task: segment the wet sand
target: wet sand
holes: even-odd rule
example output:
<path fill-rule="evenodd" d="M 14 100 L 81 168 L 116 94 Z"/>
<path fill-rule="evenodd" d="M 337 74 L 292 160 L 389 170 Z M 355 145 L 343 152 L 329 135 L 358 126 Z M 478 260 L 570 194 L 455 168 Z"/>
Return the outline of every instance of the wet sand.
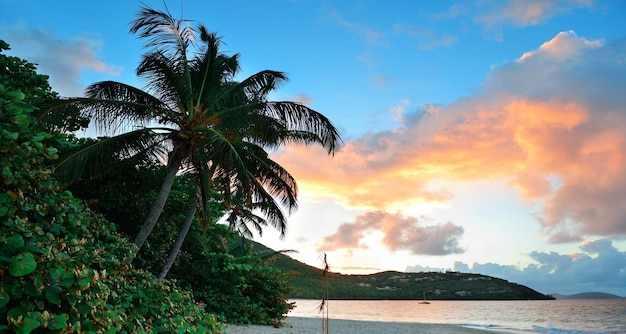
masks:
<path fill-rule="evenodd" d="M 329 324 L 329 332 L 333 334 L 392 333 L 401 333 L 411 334 L 415 333 L 434 334 L 472 334 L 499 333 L 494 331 L 470 328 L 455 325 L 441 324 L 406 323 L 392 322 L 362 321 L 330 319 Z M 282 327 L 276 328 L 271 326 L 243 325 L 225 325 L 225 334 L 295 334 L 322 333 L 322 322 L 321 318 L 311 318 L 287 317 Z"/>

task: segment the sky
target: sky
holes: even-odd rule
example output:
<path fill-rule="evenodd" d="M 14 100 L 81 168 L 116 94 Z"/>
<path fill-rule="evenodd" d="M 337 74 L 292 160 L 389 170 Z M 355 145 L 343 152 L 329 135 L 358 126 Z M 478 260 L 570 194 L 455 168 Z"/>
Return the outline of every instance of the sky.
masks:
<path fill-rule="evenodd" d="M 224 52 L 241 54 L 241 79 L 265 69 L 284 71 L 290 78 L 270 98 L 300 102 L 326 115 L 340 131 L 344 142 L 340 151 L 330 157 L 319 147 L 288 147 L 272 156 L 296 177 L 299 187 L 299 209 L 290 216 L 286 238 L 269 228 L 254 239 L 276 250 L 297 250 L 289 256 L 320 268 L 320 255 L 325 252 L 332 270 L 347 274 L 365 274 L 388 270 L 416 272 L 454 270 L 500 277 L 546 293 L 572 294 L 591 290 L 626 296 L 626 87 L 626 0 L 559 0 L 403 1 L 347 0 L 187 1 L 167 0 L 172 15 L 200 22 L 222 37 Z M 52 88 L 63 96 L 82 96 L 88 84 L 111 79 L 143 88 L 134 71 L 144 51 L 141 42 L 127 32 L 142 3 L 124 0 L 100 2 L 0 0 L 0 37 L 11 45 L 9 53 L 37 64 L 40 73 L 49 75 Z M 144 0 L 144 4 L 163 11 L 163 0 Z"/>

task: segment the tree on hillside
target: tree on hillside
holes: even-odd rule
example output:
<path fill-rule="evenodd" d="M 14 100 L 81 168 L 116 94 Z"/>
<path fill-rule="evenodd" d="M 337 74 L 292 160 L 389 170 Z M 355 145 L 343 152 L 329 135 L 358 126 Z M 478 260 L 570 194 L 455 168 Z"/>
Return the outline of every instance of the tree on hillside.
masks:
<path fill-rule="evenodd" d="M 209 188 L 218 183 L 225 201 L 229 206 L 232 186 L 244 192 L 245 205 L 250 206 L 254 203 L 264 203 L 270 221 L 279 223 L 274 225 L 284 232 L 284 220 L 272 220 L 276 215 L 276 206 L 271 198 L 277 197 L 288 210 L 296 207 L 297 189 L 293 177 L 283 168 L 268 158 L 266 150 L 280 148 L 291 143 L 322 145 L 331 155 L 341 143 L 338 131 L 325 116 L 303 105 L 288 101 L 268 101 L 268 94 L 287 79 L 284 73 L 267 70 L 255 74 L 239 82 L 233 80 L 239 70 L 238 55 L 228 56 L 220 52 L 220 39 L 200 24 L 196 30 L 187 21 L 174 19 L 170 13 L 142 7 L 136 20 L 132 23 L 131 31 L 143 39 L 148 50 L 137 69 L 137 74 L 147 82 L 146 91 L 119 82 L 107 81 L 96 83 L 89 87 L 85 98 L 73 98 L 50 103 L 47 110 L 51 112 L 77 106 L 85 115 L 91 117 L 101 131 L 111 136 L 79 151 L 64 160 L 56 169 L 65 180 L 75 178 L 82 173 L 87 161 L 96 161 L 100 166 L 93 170 L 98 173 L 110 170 L 107 161 L 98 161 L 98 155 L 124 157 L 128 162 L 143 159 L 148 155 L 165 155 L 168 171 L 154 204 L 134 242 L 140 249 L 156 223 L 162 211 L 177 172 L 183 169 L 191 169 L 197 174 L 200 198 L 207 198 Z"/>

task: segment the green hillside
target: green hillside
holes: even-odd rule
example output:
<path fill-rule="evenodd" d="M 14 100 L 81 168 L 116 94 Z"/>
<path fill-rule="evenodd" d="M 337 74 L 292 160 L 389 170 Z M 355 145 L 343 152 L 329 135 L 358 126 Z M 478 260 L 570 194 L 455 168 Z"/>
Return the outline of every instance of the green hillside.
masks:
<path fill-rule="evenodd" d="M 477 274 L 454 272 L 440 273 L 436 272 L 405 273 L 393 271 L 387 271 L 374 274 L 364 275 L 346 275 L 332 272 L 329 276 L 329 295 L 331 299 L 391 299 L 414 300 L 424 299 L 424 294 L 428 300 L 516 300 L 539 299 L 552 299 L 551 297 L 540 293 L 530 288 L 501 279 Z M 294 292 L 286 297 L 290 299 L 320 299 L 322 295 L 322 271 L 318 269 L 295 260 L 282 254 L 277 256 L 274 262 L 274 266 L 292 274 L 291 282 Z"/>

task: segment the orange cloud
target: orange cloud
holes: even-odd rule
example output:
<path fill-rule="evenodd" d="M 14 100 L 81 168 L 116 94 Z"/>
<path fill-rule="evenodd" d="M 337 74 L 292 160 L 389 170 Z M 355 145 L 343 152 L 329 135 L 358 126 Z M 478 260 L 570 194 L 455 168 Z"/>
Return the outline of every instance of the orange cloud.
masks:
<path fill-rule="evenodd" d="M 445 202 L 454 196 L 454 188 L 437 188 L 435 184 L 450 184 L 483 180 L 500 180 L 518 188 L 522 199 L 537 201 L 543 210 L 536 216 L 547 233 L 556 235 L 552 240 L 575 240 L 579 234 L 626 234 L 626 135 L 626 97 L 621 90 L 626 84 L 626 63 L 617 59 L 626 42 L 618 41 L 605 45 L 589 42 L 573 34 L 559 35 L 549 42 L 550 48 L 558 48 L 567 41 L 569 57 L 555 59 L 550 54 L 535 52 L 523 61 L 506 64 L 489 75 L 484 91 L 475 96 L 459 100 L 450 105 L 436 108 L 428 106 L 414 115 L 403 114 L 402 127 L 395 130 L 369 134 L 346 143 L 345 147 L 332 158 L 316 148 L 291 148 L 276 159 L 294 174 L 301 186 L 322 196 L 330 196 L 347 206 L 377 210 L 394 211 L 425 202 Z"/>
<path fill-rule="evenodd" d="M 464 182 L 488 179 L 502 180 L 514 184 L 524 199 L 544 201 L 546 211 L 542 223 L 547 227 L 563 224 L 567 219 L 574 219 L 580 223 L 598 226 L 606 223 L 594 221 L 601 218 L 613 221 L 604 229 L 581 229 L 590 233 L 605 233 L 616 228 L 620 221 L 604 215 L 587 213 L 585 202 L 600 208 L 605 206 L 589 197 L 595 191 L 616 191 L 616 181 L 624 179 L 626 154 L 625 136 L 626 118 L 619 116 L 595 116 L 582 105 L 571 102 L 521 100 L 517 99 L 499 107 L 475 111 L 446 124 L 430 138 L 419 138 L 419 132 L 405 129 L 372 135 L 350 142 L 332 158 L 324 156 L 322 152 L 310 148 L 294 150 L 284 154 L 279 159 L 305 187 L 336 198 L 350 206 L 383 210 L 395 210 L 407 205 L 430 201 L 443 202 L 454 196 L 446 189 L 431 189 L 432 181 L 441 180 Z M 571 194 L 582 201 L 572 208 L 561 202 L 564 198 L 570 205 L 577 202 L 564 196 L 570 188 L 579 189 Z M 619 118 L 619 122 L 611 123 L 610 118 Z M 552 185 L 551 178 L 562 184 Z M 604 207 L 603 211 L 614 211 Z"/>
<path fill-rule="evenodd" d="M 414 254 L 429 255 L 443 255 L 464 252 L 458 242 L 464 231 L 462 227 L 449 223 L 426 226 L 422 226 L 416 217 L 404 217 L 400 213 L 392 214 L 380 211 L 376 211 L 357 216 L 354 222 L 341 224 L 335 233 L 324 238 L 317 250 L 323 252 L 346 248 L 368 248 L 364 240 L 369 231 L 379 231 L 382 235 L 382 244 L 387 248 L 394 251 L 401 250 L 407 250 Z"/>
<path fill-rule="evenodd" d="M 350 205 L 380 209 L 388 209 L 400 204 L 415 201 L 444 201 L 452 197 L 448 191 L 430 189 L 429 185 L 432 180 L 446 180 L 469 181 L 480 179 L 506 179 L 525 169 L 529 157 L 544 153 L 540 150 L 542 141 L 550 138 L 584 120 L 585 112 L 571 104 L 561 105 L 555 102 L 548 103 L 514 100 L 504 106 L 482 110 L 458 117 L 456 122 L 447 122 L 430 138 L 420 138 L 420 131 L 414 127 L 367 136 L 357 141 L 348 142 L 344 148 L 333 157 L 324 157 L 322 151 L 314 148 L 296 148 L 282 155 L 279 160 L 309 189 L 316 189 L 322 193 L 339 198 Z M 433 115 L 433 118 L 444 117 L 448 115 Z M 429 125 L 429 120 L 424 119 L 425 124 Z"/>

